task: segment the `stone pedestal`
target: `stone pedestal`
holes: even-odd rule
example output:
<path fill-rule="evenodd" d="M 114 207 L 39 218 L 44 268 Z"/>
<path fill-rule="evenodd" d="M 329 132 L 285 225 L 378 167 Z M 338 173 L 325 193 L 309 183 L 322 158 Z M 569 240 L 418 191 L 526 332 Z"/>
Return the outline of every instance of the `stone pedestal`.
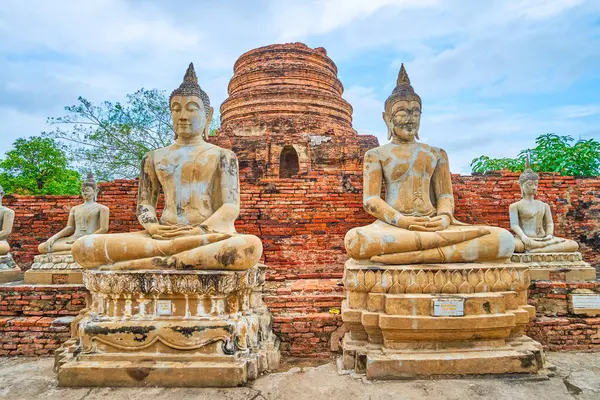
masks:
<path fill-rule="evenodd" d="M 511 259 L 512 263 L 519 263 L 526 264 L 530 269 L 530 276 L 531 280 L 543 280 L 554 281 L 558 280 L 570 282 L 579 281 L 596 281 L 596 270 L 583 260 L 581 252 L 567 252 L 565 253 L 514 253 Z"/>
<path fill-rule="evenodd" d="M 536 374 L 544 370 L 544 355 L 540 344 L 523 335 L 524 328 L 535 316 L 535 309 L 527 304 L 527 289 L 530 283 L 527 266 L 520 264 L 458 264 L 386 265 L 350 260 L 345 265 L 344 285 L 348 293 L 342 305 L 342 319 L 349 329 L 344 338 L 342 368 L 364 374 L 370 379 L 399 379 L 423 377 L 518 373 Z"/>
<path fill-rule="evenodd" d="M 24 273 L 24 284 L 41 284 L 45 285 L 52 284 L 83 284 L 82 270 L 80 265 L 76 262 L 71 254 L 42 254 L 34 257 L 34 262 L 29 270 Z"/>
<path fill-rule="evenodd" d="M 92 297 L 92 303 L 73 324 L 73 338 L 57 351 L 55 365 L 60 386 L 151 386 L 174 387 L 219 387 L 238 386 L 257 378 L 260 373 L 276 369 L 279 363 L 279 342 L 272 332 L 272 318 L 262 300 L 261 288 L 264 282 L 264 265 L 259 265 L 246 271 L 160 271 L 152 270 L 130 271 L 84 271 L 84 282 Z"/>
<path fill-rule="evenodd" d="M 6 254 L 8 255 L 0 256 L 0 283 L 3 283 L 17 281 L 21 279 L 21 270 L 16 263 L 15 263 L 11 254 Z"/>

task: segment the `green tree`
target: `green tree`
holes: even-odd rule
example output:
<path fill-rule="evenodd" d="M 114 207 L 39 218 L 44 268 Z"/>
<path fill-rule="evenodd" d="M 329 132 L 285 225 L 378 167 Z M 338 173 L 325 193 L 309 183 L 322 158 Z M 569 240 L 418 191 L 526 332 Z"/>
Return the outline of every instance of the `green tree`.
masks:
<path fill-rule="evenodd" d="M 495 159 L 484 155 L 474 159 L 470 164 L 473 172 L 485 173 L 485 172 L 505 169 L 515 172 L 524 171 L 527 154 L 529 153 L 532 169 L 541 172 L 556 172 L 568 176 L 595 176 L 600 175 L 600 142 L 593 139 L 575 141 L 571 136 L 561 136 L 551 133 L 536 137 L 536 148 L 523 150 L 514 158 L 505 158 Z"/>
<path fill-rule="evenodd" d="M 79 193 L 81 177 L 77 171 L 69 169 L 69 161 L 62 147 L 52 139 L 40 137 L 32 137 L 28 139 L 19 138 L 13 144 L 13 148 L 6 153 L 4 159 L 0 160 L 0 183 L 8 193 L 12 193 L 29 195 L 36 194 L 51 194 L 56 195 L 75 194 Z"/>
<path fill-rule="evenodd" d="M 146 90 L 142 88 L 134 93 L 126 95 L 125 103 L 105 101 L 97 105 L 82 97 L 78 97 L 79 104 L 65 107 L 66 115 L 61 117 L 47 119 L 49 124 L 56 126 L 55 130 L 44 135 L 67 143 L 67 150 L 71 158 L 76 160 L 81 170 L 92 170 L 102 180 L 122 178 L 129 179 L 138 177 L 141 160 L 146 153 L 158 148 L 167 146 L 173 142 L 174 134 L 169 106 L 169 100 L 165 92 L 157 89 Z M 215 133 L 219 126 L 219 117 L 215 116 L 211 125 L 211 135 Z"/>

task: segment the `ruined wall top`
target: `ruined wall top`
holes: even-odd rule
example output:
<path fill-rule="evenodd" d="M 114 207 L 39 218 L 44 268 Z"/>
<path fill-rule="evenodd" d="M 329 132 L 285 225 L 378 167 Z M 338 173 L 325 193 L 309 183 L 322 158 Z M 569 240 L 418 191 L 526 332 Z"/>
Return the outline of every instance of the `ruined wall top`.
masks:
<path fill-rule="evenodd" d="M 229 96 L 221 106 L 221 128 L 249 128 L 253 126 L 265 128 L 290 123 L 305 126 L 325 126 L 330 130 L 350 131 L 352 122 L 352 106 L 342 98 L 343 87 L 337 76 L 337 67 L 327 55 L 326 50 L 322 48 L 313 49 L 301 43 L 290 43 L 265 46 L 251 50 L 241 55 L 234 65 L 234 75 L 229 84 L 228 91 Z"/>

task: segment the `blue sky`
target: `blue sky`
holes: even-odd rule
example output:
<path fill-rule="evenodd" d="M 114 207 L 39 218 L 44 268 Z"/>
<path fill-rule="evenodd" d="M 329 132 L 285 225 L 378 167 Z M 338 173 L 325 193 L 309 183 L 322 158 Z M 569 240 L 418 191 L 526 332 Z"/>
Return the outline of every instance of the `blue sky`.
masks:
<path fill-rule="evenodd" d="M 548 132 L 600 140 L 600 1 L 590 0 L 289 0 L 157 1 L 109 0 L 80 1 L 2 0 L 0 19 L 0 155 L 10 148 L 15 138 L 31 136 L 47 130 L 46 117 L 62 115 L 64 106 L 74 104 L 80 95 L 93 101 L 118 100 L 141 87 L 171 90 L 177 86 L 188 63 L 194 61 L 200 83 L 216 106 L 225 100 L 234 62 L 241 53 L 261 45 L 301 41 L 312 47 L 324 46 L 338 67 L 346 98 L 354 108 L 354 128 L 360 133 L 372 133 L 385 143 L 385 126 L 381 118 L 384 101 L 393 88 L 401 61 L 405 64 L 414 87 L 424 101 L 420 140 L 448 150 L 452 172 L 469 174 L 471 158 L 484 154 L 496 157 L 514 156 L 521 149 L 532 147 L 536 136 Z"/>

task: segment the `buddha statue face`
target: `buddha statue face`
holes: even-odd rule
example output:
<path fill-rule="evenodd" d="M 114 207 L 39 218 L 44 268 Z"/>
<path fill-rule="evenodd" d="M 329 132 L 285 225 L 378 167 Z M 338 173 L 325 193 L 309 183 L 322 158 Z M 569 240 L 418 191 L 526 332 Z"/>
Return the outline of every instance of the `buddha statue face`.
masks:
<path fill-rule="evenodd" d="M 4 190 L 3 189 L 1 185 L 0 188 L 0 203 L 1 203 L 5 194 Z"/>
<path fill-rule="evenodd" d="M 82 198 L 86 201 L 95 200 L 97 195 L 98 191 L 97 189 L 89 185 L 82 185 L 81 192 Z"/>
<path fill-rule="evenodd" d="M 524 181 L 521 185 L 521 189 L 522 195 L 529 195 L 533 196 L 536 195 L 538 188 L 538 180 L 530 179 Z"/>
<path fill-rule="evenodd" d="M 404 142 L 412 142 L 416 137 L 418 140 L 418 131 L 420 126 L 421 108 L 420 103 L 415 100 L 399 100 L 393 104 L 391 110 L 383 112 L 383 117 L 388 129 L 388 138 L 396 138 Z"/>
<path fill-rule="evenodd" d="M 197 137 L 207 137 L 213 110 L 210 106 L 207 111 L 204 104 L 200 98 L 196 96 L 188 96 L 174 95 L 171 100 L 171 108 L 173 125 L 176 133 L 176 138 L 180 138 L 187 140 Z"/>

